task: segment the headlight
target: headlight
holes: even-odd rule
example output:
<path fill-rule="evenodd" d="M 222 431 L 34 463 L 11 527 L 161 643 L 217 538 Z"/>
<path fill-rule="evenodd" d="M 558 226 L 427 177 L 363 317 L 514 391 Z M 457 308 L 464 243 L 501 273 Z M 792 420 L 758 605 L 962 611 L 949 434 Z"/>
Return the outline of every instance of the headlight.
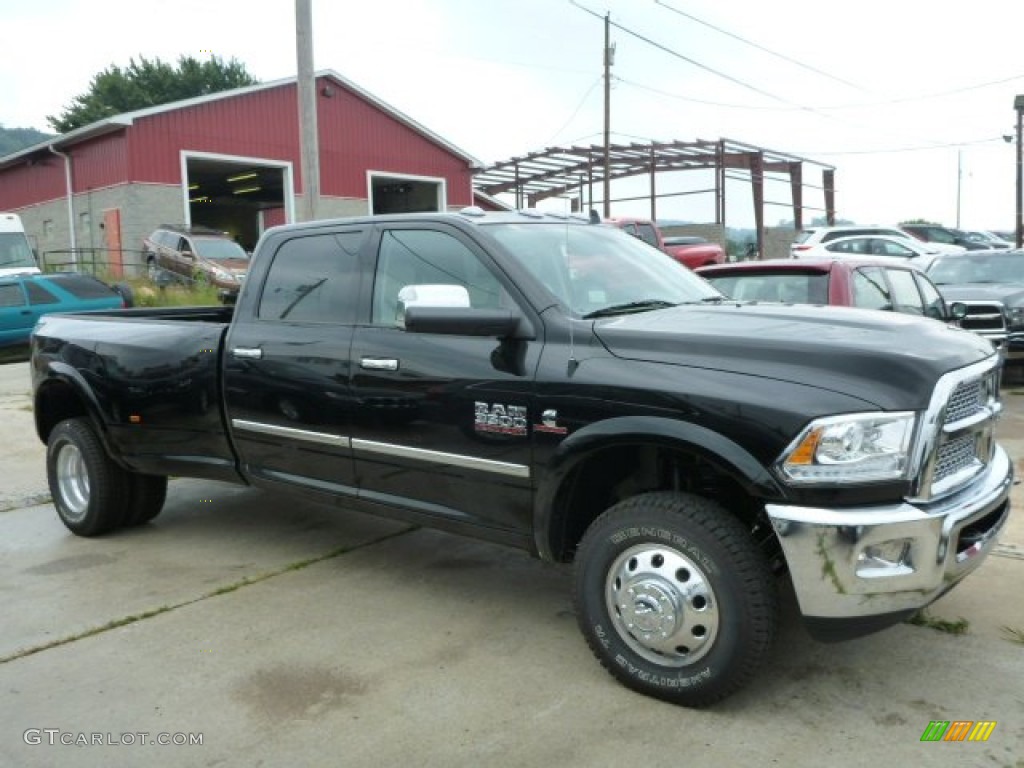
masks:
<path fill-rule="evenodd" d="M 214 269 L 214 275 L 219 279 L 228 282 L 237 282 L 236 278 L 233 273 L 218 269 Z"/>
<path fill-rule="evenodd" d="M 1007 323 L 1010 326 L 1020 326 L 1024 325 L 1024 307 L 1012 307 L 1006 309 Z"/>
<path fill-rule="evenodd" d="M 818 485 L 864 483 L 901 479 L 907 476 L 910 463 L 910 449 L 916 417 L 913 412 L 854 414 L 817 419 L 809 425 L 781 456 L 776 466 L 786 482 L 796 485 Z"/>

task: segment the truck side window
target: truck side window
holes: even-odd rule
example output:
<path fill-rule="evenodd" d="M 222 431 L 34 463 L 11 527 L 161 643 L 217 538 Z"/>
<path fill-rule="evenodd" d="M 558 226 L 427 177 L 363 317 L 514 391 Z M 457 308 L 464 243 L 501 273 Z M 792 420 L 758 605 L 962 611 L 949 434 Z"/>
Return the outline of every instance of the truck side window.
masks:
<path fill-rule="evenodd" d="M 261 298 L 258 313 L 260 319 L 292 322 L 350 324 L 355 322 L 359 280 L 358 247 L 346 247 L 352 245 L 351 239 L 362 240 L 362 231 L 333 234 L 323 234 L 296 238 L 286 241 L 275 253 Z"/>
<path fill-rule="evenodd" d="M 447 233 L 429 230 L 394 229 L 386 231 L 382 234 L 373 294 L 372 320 L 374 324 L 394 325 L 397 315 L 398 295 L 403 287 L 411 285 L 459 285 L 467 288 L 472 308 L 495 308 L 506 305 L 507 295 L 497 279 L 467 246 Z"/>

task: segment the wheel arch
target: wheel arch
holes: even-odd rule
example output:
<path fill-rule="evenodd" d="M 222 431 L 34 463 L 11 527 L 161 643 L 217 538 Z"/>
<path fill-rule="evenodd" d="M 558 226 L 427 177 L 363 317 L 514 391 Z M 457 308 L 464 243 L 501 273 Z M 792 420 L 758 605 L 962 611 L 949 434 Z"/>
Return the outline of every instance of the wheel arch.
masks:
<path fill-rule="evenodd" d="M 47 378 L 36 387 L 33 408 L 36 434 L 45 445 L 54 427 L 62 421 L 71 418 L 87 418 L 92 424 L 100 440 L 104 443 L 104 447 L 109 448 L 100 406 L 93 392 L 78 370 L 64 363 L 52 363 L 49 368 Z"/>
<path fill-rule="evenodd" d="M 632 495 L 657 490 L 686 490 L 707 496 L 694 488 L 704 483 L 717 487 L 730 503 L 722 504 L 740 516 L 754 517 L 765 500 L 784 498 L 784 493 L 772 474 L 750 452 L 729 438 L 700 425 L 659 417 L 619 417 L 592 424 L 572 434 L 561 444 L 545 468 L 535 496 L 534 511 L 535 548 L 542 559 L 564 562 L 571 560 L 578 543 L 589 524 L 609 506 Z M 674 484 L 681 480 L 688 484 L 685 488 Z"/>

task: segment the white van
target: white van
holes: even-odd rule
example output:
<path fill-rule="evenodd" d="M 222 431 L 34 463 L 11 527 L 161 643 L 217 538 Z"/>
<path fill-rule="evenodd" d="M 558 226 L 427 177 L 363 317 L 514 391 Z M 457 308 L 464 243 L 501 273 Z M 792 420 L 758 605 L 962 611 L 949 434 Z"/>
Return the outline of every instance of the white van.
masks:
<path fill-rule="evenodd" d="M 36 259 L 28 240 L 19 216 L 12 213 L 0 213 L 0 277 L 23 274 L 41 274 Z"/>

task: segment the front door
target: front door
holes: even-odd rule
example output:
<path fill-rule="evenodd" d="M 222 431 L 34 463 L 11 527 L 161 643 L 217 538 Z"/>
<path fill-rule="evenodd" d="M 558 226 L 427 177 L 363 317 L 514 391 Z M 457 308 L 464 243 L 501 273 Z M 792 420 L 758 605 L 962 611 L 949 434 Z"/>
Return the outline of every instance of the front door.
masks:
<path fill-rule="evenodd" d="M 397 323 L 398 293 L 408 285 L 456 285 L 465 288 L 473 308 L 522 308 L 483 252 L 462 233 L 439 224 L 410 223 L 381 227 L 376 240 L 377 262 L 368 321 L 356 327 L 352 345 L 353 393 L 357 401 L 351 434 L 361 498 L 414 510 L 431 517 L 479 526 L 521 534 L 529 528 L 531 517 L 530 447 L 528 414 L 533 394 L 533 375 L 542 344 L 537 340 L 512 340 L 443 334 L 407 333 Z"/>

